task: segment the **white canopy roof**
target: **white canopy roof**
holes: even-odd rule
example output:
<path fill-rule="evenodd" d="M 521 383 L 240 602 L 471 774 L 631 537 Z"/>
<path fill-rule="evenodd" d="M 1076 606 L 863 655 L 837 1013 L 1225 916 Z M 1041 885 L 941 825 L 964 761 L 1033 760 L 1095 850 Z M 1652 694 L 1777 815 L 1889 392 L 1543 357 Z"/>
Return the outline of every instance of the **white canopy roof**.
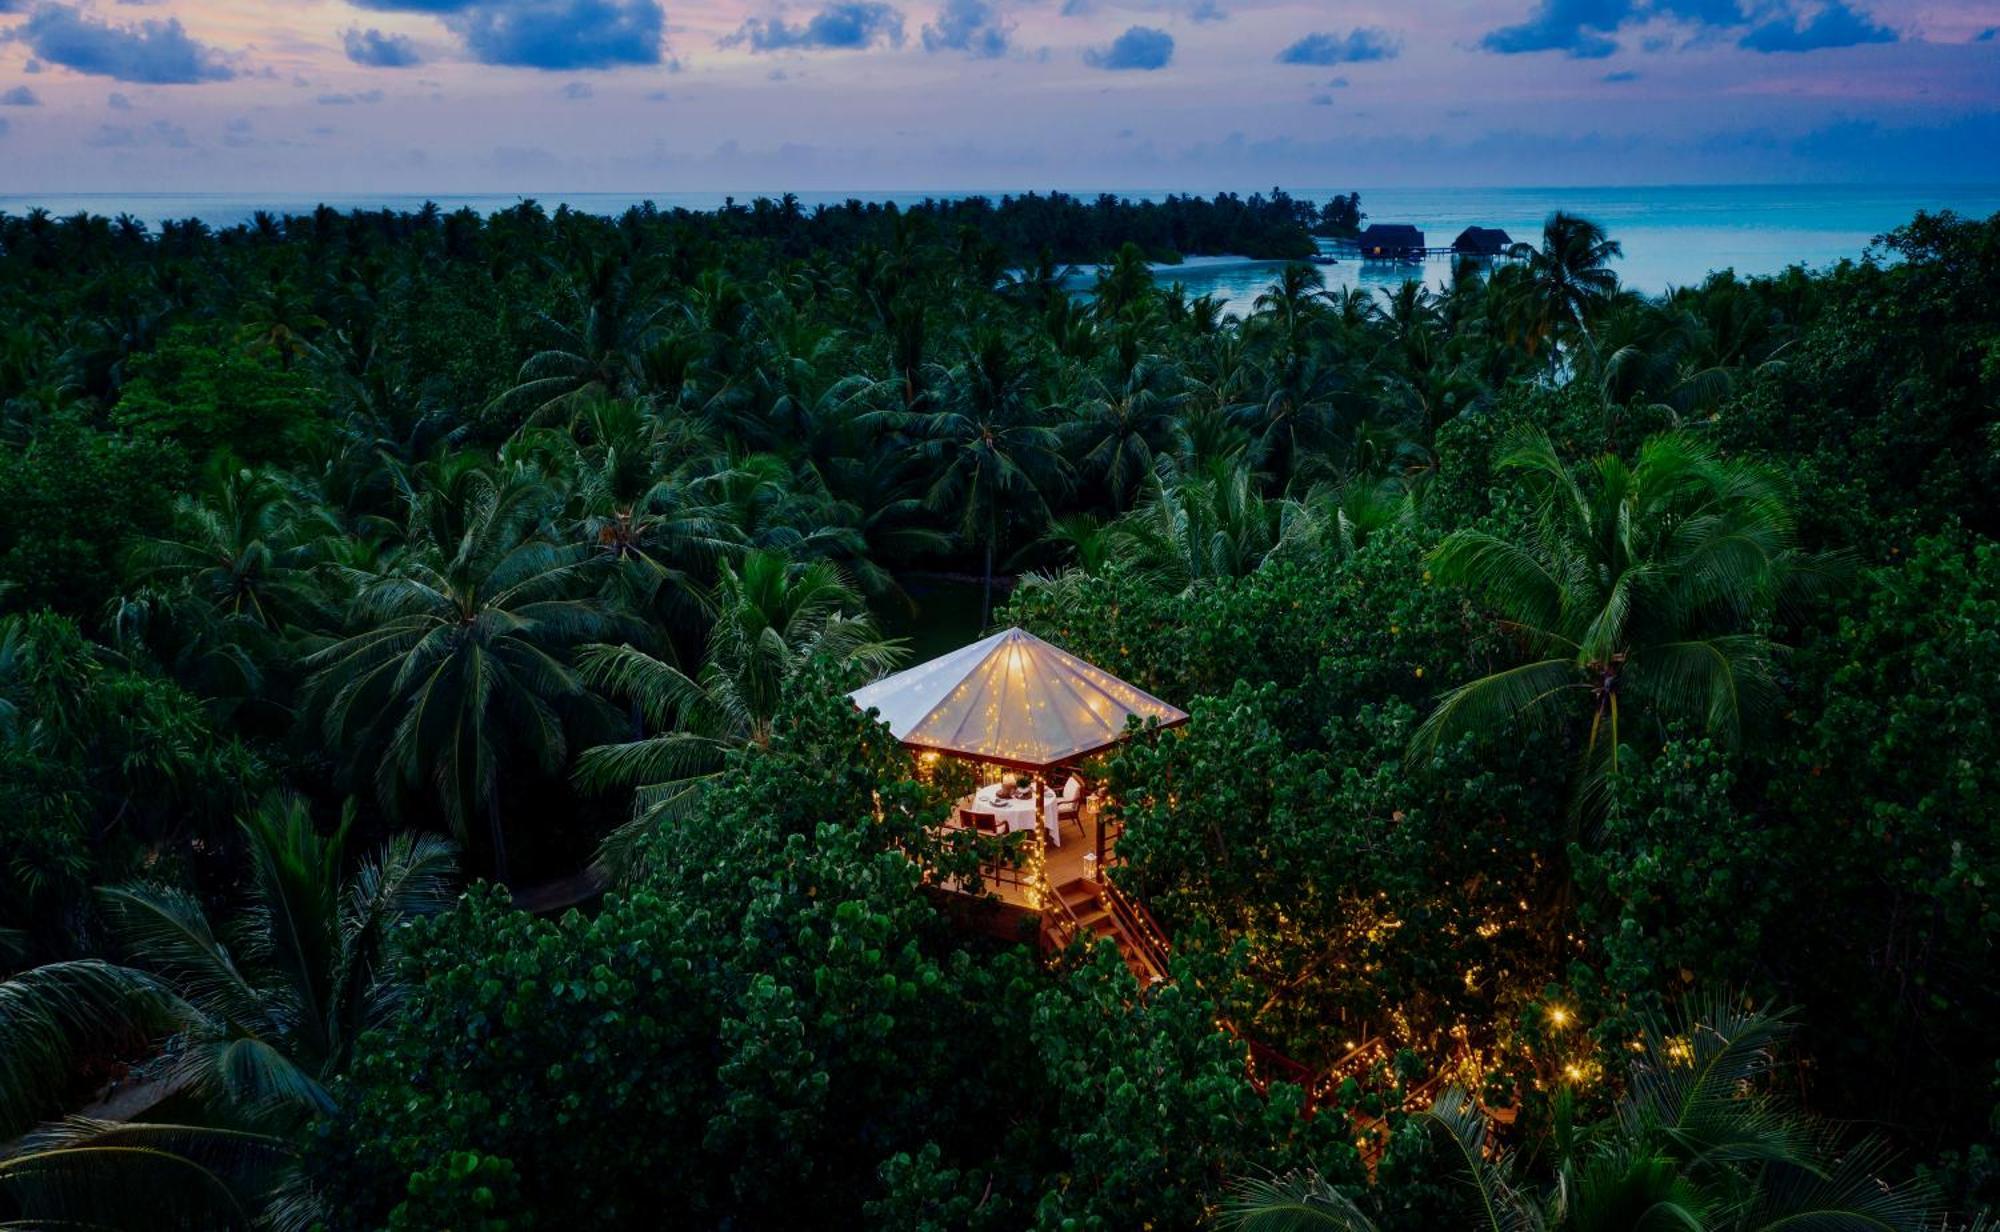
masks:
<path fill-rule="evenodd" d="M 1165 727 L 1185 721 L 1188 714 L 1019 628 L 1012 628 L 920 665 L 892 675 L 849 695 L 859 708 L 878 710 L 899 740 L 913 747 L 1029 768 L 1051 766 L 1106 748 L 1123 736 L 1128 716 L 1157 719 Z"/>

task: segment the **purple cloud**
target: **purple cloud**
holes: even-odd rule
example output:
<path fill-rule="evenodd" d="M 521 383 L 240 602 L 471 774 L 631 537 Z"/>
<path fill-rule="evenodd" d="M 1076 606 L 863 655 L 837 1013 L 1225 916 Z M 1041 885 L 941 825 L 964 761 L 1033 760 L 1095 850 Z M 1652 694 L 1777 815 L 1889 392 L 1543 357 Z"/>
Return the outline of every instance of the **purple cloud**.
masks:
<path fill-rule="evenodd" d="M 237 74 L 216 52 L 189 37 L 177 19 L 149 20 L 135 26 L 118 26 L 94 20 L 74 6 L 45 3 L 7 37 L 24 43 L 40 58 L 83 73 L 148 84 L 183 84 L 230 79 Z"/>
<path fill-rule="evenodd" d="M 1573 58 L 1600 58 L 1612 55 L 1618 45 L 1608 36 L 1636 15 L 1634 0 L 1543 0 L 1524 23 L 1491 31 L 1479 42 L 1482 49 L 1506 55 L 1553 50 L 1562 51 Z"/>
<path fill-rule="evenodd" d="M 362 66 L 391 68 L 415 66 L 422 63 L 422 58 L 411 39 L 401 34 L 385 34 L 375 27 L 364 30 L 351 28 L 343 33 L 344 52 L 349 60 Z"/>
<path fill-rule="evenodd" d="M 1400 42 L 1385 30 L 1365 27 L 1352 30 L 1344 36 L 1326 32 L 1309 34 L 1282 50 L 1277 57 L 1278 62 L 1297 65 L 1328 66 L 1345 63 L 1359 63 L 1394 59 L 1400 52 Z"/>
<path fill-rule="evenodd" d="M 1172 36 L 1163 30 L 1133 25 L 1115 39 L 1107 48 L 1087 50 L 1084 54 L 1085 63 L 1097 68 L 1115 71 L 1154 71 L 1166 67 L 1171 61 L 1175 45 Z"/>
<path fill-rule="evenodd" d="M 960 51 L 976 58 L 998 58 L 1008 50 L 1011 27 L 1001 22 L 992 0 L 947 0 L 933 23 L 923 26 L 921 35 L 923 47 L 928 52 Z"/>
<path fill-rule="evenodd" d="M 1739 42 L 1743 48 L 1762 53 L 1801 53 L 1817 50 L 1896 42 L 1899 36 L 1895 30 L 1878 24 L 1849 7 L 1843 0 L 1830 0 L 1811 20 L 1801 25 L 1792 17 L 1777 18 L 1756 27 Z"/>
<path fill-rule="evenodd" d="M 904 17 L 899 10 L 875 0 L 850 0 L 846 2 L 829 4 L 802 25 L 789 24 L 779 17 L 747 20 L 738 31 L 722 40 L 725 46 L 747 44 L 752 52 L 791 50 L 860 50 L 879 43 L 901 46 L 904 41 Z"/>
<path fill-rule="evenodd" d="M 462 4 L 445 22 L 462 40 L 473 58 L 484 64 L 562 71 L 660 63 L 665 14 L 657 0 L 493 0 L 477 5 Z"/>

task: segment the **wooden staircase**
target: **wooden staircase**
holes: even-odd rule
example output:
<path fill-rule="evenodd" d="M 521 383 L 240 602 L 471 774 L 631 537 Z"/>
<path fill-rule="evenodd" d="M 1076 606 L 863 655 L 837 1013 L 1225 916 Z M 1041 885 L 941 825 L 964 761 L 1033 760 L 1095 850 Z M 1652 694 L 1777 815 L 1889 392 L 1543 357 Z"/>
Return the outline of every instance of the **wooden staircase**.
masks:
<path fill-rule="evenodd" d="M 1066 946 L 1071 939 L 1079 937 L 1093 947 L 1101 937 L 1111 939 L 1142 989 L 1163 981 L 1168 977 L 1162 945 L 1144 936 L 1144 925 L 1117 899 L 1116 892 L 1088 878 L 1075 878 L 1054 887 L 1056 901 L 1054 913 L 1059 943 Z"/>

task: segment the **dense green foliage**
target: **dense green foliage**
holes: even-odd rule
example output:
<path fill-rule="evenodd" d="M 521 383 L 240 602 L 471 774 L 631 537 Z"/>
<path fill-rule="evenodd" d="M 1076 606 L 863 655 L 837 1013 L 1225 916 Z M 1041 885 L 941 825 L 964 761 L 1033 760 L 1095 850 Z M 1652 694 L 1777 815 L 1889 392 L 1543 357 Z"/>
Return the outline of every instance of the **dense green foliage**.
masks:
<path fill-rule="evenodd" d="M 1222 249 L 1294 258 L 1360 222 L 1354 198 L 1318 205 L 1279 194 L 1142 204 L 1040 196 L 804 211 L 787 199 L 695 212 L 314 215 L 231 228 L 0 216 L 0 1104 L 0 1139 L 120 1090 L 166 1100 L 0 1144 L 0 1216 L 92 1226 L 743 1227 L 1159 1229 L 1205 1226 L 1246 1201 L 1289 1197 L 1336 1227 L 1627 1226 L 1641 1207 L 1712 1229 L 1766 1227 L 1797 1201 L 1871 1209 L 1882 1227 L 1996 1201 L 2000 782 L 1993 769 L 1999 638 L 2000 222 L 1922 217 L 1887 239 L 1883 259 L 1642 296 L 1618 288 L 1603 231 L 1558 214 L 1537 243 L 1438 292 L 1326 293 L 1312 265 L 1287 265 L 1242 320 L 1157 280 L 1147 261 Z M 1172 979 L 1143 991 L 1109 948 L 1056 958 L 965 930 L 932 880 L 976 875 L 967 837 L 937 830 L 952 793 L 842 697 L 909 653 L 892 632 L 955 646 L 989 623 L 1024 626 L 1193 712 L 1185 730 L 1132 740 L 1089 768 L 1121 830 L 1112 876 L 1173 934 Z M 935 628 L 948 586 L 980 617 Z M 1088 294 L 1064 278 L 1070 260 L 1103 262 Z"/>

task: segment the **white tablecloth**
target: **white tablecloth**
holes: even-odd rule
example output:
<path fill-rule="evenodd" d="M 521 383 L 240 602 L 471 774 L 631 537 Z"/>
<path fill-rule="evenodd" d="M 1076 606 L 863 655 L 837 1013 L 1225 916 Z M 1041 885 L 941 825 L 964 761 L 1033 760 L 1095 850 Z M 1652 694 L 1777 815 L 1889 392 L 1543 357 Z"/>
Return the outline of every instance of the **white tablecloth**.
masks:
<path fill-rule="evenodd" d="M 978 789 L 974 794 L 973 812 L 993 814 L 1005 823 L 1010 832 L 1028 829 L 1033 825 L 1034 801 L 1032 795 L 1028 799 L 1010 800 L 997 799 L 1000 784 L 990 784 Z M 1062 841 L 1057 814 L 1059 793 L 1053 790 L 1044 789 L 1044 825 L 1050 845 L 1060 846 Z"/>

